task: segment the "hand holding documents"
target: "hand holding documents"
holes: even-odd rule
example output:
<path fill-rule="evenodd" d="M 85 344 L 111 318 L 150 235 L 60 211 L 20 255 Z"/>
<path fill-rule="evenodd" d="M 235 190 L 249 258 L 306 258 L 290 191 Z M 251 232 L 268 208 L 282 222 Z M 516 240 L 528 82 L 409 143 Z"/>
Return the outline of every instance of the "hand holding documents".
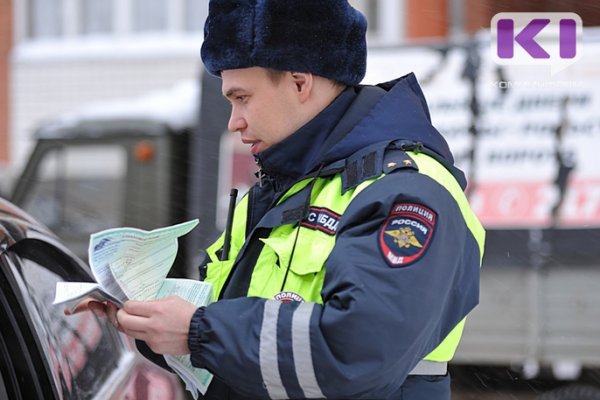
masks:
<path fill-rule="evenodd" d="M 153 300 L 172 295 L 176 295 L 198 306 L 204 306 L 212 301 L 212 286 L 208 283 L 186 279 L 168 279 L 167 275 L 176 257 L 178 246 L 177 238 L 188 233 L 198 224 L 198 219 L 179 224 L 149 231 L 132 228 L 118 228 L 105 230 L 91 235 L 88 252 L 91 269 L 97 283 L 83 282 L 57 282 L 54 304 L 64 304 L 72 311 L 82 300 L 92 298 L 101 301 L 109 301 L 119 306 L 129 299 L 138 300 Z M 212 374 L 205 370 L 192 367 L 189 355 L 173 356 L 165 355 L 165 359 L 169 365 L 182 379 L 191 393 L 196 399 L 198 390 L 204 394 L 212 378 Z"/>

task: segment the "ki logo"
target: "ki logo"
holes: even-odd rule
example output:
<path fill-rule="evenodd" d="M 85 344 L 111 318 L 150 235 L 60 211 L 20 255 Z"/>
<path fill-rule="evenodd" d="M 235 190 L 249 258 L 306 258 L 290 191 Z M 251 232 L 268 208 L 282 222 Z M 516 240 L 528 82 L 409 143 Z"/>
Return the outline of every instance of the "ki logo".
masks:
<path fill-rule="evenodd" d="M 513 13 L 507 12 L 497 14 L 492 18 L 491 25 L 492 40 L 491 45 L 492 54 L 495 62 L 502 65 L 550 65 L 552 75 L 566 68 L 575 62 L 581 57 L 582 49 L 582 20 L 576 13 Z"/>

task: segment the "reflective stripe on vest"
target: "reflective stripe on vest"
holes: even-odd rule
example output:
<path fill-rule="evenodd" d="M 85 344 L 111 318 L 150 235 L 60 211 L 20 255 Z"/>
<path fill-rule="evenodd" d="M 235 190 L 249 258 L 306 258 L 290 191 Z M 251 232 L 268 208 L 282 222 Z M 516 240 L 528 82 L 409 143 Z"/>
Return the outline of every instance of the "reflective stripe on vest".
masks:
<path fill-rule="evenodd" d="M 310 206 L 323 211 L 333 219 L 322 223 L 328 225 L 330 229 L 311 229 L 300 224 L 287 224 L 275 227 L 267 238 L 259 239 L 265 244 L 255 264 L 247 295 L 271 299 L 275 298 L 283 301 L 300 300 L 322 304 L 321 292 L 325 273 L 325 262 L 332 250 L 335 243 L 336 215 L 342 215 L 355 196 L 371 184 L 385 175 L 362 182 L 355 188 L 342 193 L 342 181 L 340 173 L 330 177 L 316 178 L 311 191 Z M 428 176 L 447 189 L 457 203 L 467 226 L 478 243 L 481 262 L 485 232 L 470 207 L 465 195 L 457 181 L 445 167 L 431 157 L 421 153 L 407 152 L 419 167 L 418 172 Z M 217 299 L 230 272 L 235 259 L 245 240 L 248 196 L 244 196 L 236 208 L 233 224 L 230 257 L 228 261 L 218 261 L 217 252 L 223 245 L 222 235 L 208 250 L 212 262 L 207 265 L 207 281 L 213 283 L 214 294 Z M 460 340 L 464 324 L 464 319 L 450 333 L 437 348 L 425 357 L 426 361 L 445 362 L 452 358 Z M 279 205 L 288 198 L 306 188 L 312 179 L 305 179 L 292 186 L 280 200 Z M 281 286 L 285 279 L 285 287 Z"/>

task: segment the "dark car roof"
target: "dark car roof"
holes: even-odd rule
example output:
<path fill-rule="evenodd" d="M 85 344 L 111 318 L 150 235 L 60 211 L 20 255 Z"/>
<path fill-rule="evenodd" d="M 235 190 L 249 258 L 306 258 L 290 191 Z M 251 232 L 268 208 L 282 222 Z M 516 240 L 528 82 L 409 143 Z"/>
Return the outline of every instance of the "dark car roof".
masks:
<path fill-rule="evenodd" d="M 4 199 L 0 197 L 0 242 L 3 248 L 10 246 L 23 239 L 31 236 L 33 232 L 43 233 L 44 235 L 55 236 L 46 228 L 37 222 L 23 210 Z"/>
<path fill-rule="evenodd" d="M 66 254 L 73 260 L 82 266 L 86 271 L 90 268 L 63 244 L 59 238 L 46 227 L 37 221 L 27 213 L 12 203 L 0 197 L 0 251 L 4 251 L 9 247 L 25 239 L 35 239 L 40 240 L 49 244 Z"/>

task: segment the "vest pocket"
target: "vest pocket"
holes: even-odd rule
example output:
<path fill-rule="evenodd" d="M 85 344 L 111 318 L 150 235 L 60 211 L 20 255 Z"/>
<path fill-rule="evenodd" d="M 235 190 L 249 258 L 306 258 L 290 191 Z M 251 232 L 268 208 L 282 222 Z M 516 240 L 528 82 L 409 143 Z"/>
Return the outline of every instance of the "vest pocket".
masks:
<path fill-rule="evenodd" d="M 304 228 L 300 228 L 299 234 L 298 227 L 288 224 L 273 229 L 269 237 L 260 239 L 264 244 L 253 273 L 248 295 L 279 300 L 278 295 L 285 295 L 296 296 L 304 301 L 323 303 L 320 294 L 325 274 L 324 263 L 330 252 L 334 242 L 332 235 L 331 240 L 322 237 L 323 233 Z"/>
<path fill-rule="evenodd" d="M 269 249 L 277 255 L 281 267 L 285 269 L 289 266 L 291 272 L 297 275 L 301 275 L 316 274 L 322 270 L 325 262 L 334 245 L 334 237 L 325 234 L 321 232 L 301 227 L 302 228 L 286 229 L 288 232 L 281 232 L 286 226 L 277 228 L 269 238 L 261 239 Z M 296 241 L 296 234 L 298 237 Z"/>

